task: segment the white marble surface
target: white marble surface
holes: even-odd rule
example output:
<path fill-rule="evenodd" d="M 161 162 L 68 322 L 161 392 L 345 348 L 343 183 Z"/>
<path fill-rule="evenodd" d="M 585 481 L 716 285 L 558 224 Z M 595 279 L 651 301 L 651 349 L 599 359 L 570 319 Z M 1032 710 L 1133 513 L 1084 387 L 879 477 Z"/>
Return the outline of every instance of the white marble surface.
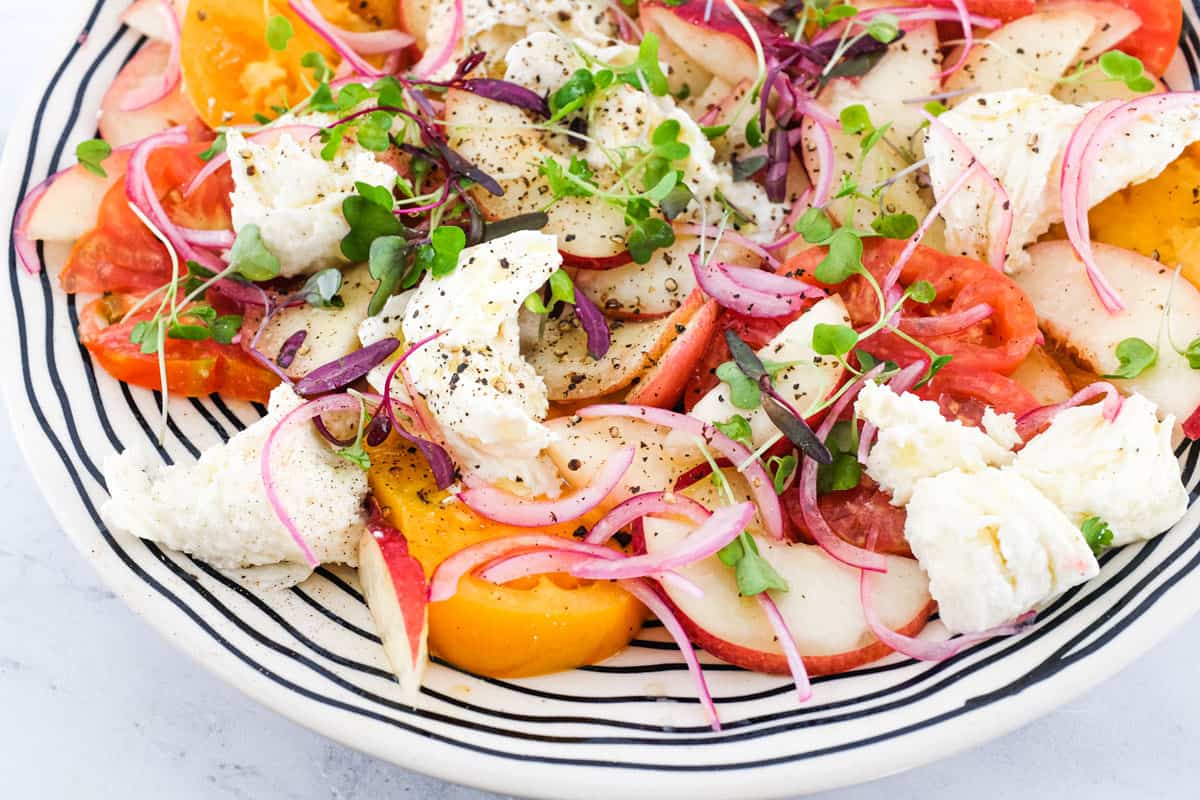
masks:
<path fill-rule="evenodd" d="M 7 519 L 0 540 L 0 779 L 4 797 L 44 800 L 105 798 L 195 800 L 258 800 L 386 798 L 477 800 L 494 796 L 424 778 L 334 744 L 267 711 L 213 677 L 153 633 L 100 584 L 57 526 L 25 470 L 5 418 L 0 424 L 0 505 Z M 1116 679 L 1023 730 L 974 751 L 888 780 L 829 794 L 830 800 L 906 799 L 953 800 L 1009 796 L 1014 788 L 1027 798 L 1086 797 L 1093 800 L 1195 797 L 1199 782 L 1200 684 L 1195 677 L 1200 655 L 1200 620 L 1192 622 Z M 32 60 L 39 59 L 56 21 L 75 7 L 75 0 L 0 0 L 0 29 L 11 34 L 0 54 L 0 132 L 6 130 Z"/>

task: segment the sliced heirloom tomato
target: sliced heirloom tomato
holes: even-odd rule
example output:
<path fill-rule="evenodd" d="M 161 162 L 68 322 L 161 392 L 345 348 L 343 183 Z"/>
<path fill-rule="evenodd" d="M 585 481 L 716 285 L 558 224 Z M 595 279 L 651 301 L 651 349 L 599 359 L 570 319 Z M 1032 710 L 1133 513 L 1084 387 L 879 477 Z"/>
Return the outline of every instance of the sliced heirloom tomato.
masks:
<path fill-rule="evenodd" d="M 1017 417 L 1041 405 L 1036 398 L 1024 387 L 1013 379 L 998 373 L 963 368 L 952 362 L 928 383 L 914 392 L 920 397 L 937 403 L 944 417 L 977 427 L 981 426 L 984 412 L 989 407 L 999 414 L 1010 413 Z"/>
<path fill-rule="evenodd" d="M 1141 17 L 1142 26 L 1118 44 L 1116 48 L 1140 59 L 1148 72 L 1161 77 L 1166 71 L 1179 47 L 1183 21 L 1183 7 L 1180 0 L 1115 0 L 1118 4 L 1136 13 Z"/>
<path fill-rule="evenodd" d="M 537 675 L 569 669 L 601 661 L 626 646 L 642 625 L 645 611 L 639 602 L 614 583 L 580 581 L 561 574 L 526 578 L 499 586 L 470 575 L 463 577 L 453 598 L 429 605 L 429 647 L 434 654 L 469 672 L 501 678 Z M 394 438 L 371 451 L 372 465 L 368 474 L 372 492 L 388 521 L 406 536 L 410 553 L 420 561 L 428 577 L 449 555 L 482 541 L 531 532 L 571 537 L 579 521 L 541 529 L 511 528 L 479 517 L 461 503 L 446 503 L 447 492 L 439 491 L 422 457 Z"/>
<path fill-rule="evenodd" d="M 61 286 L 66 293 L 143 293 L 163 286 L 171 277 L 171 261 L 167 250 L 130 208 L 123 180 L 118 180 L 108 190 L 101 202 L 95 227 L 76 241 L 59 276 Z M 233 188 L 231 172 L 226 166 L 218 170 L 189 197 L 184 199 L 182 189 L 205 164 L 198 156 L 210 146 L 208 142 L 165 148 L 152 152 L 146 165 L 150 180 L 166 212 L 173 222 L 184 227 L 206 230 L 229 230 L 232 226 L 229 195 Z"/>
<path fill-rule="evenodd" d="M 974 14 L 989 17 L 994 17 L 1006 22 L 1034 13 L 1036 9 L 1035 0 L 966 0 L 965 5 L 968 11 Z M 952 0 L 933 0 L 932 5 L 944 7 L 954 7 Z M 919 3 L 913 3 L 910 5 L 919 5 Z"/>
<path fill-rule="evenodd" d="M 173 394 L 195 397 L 216 393 L 228 398 L 264 403 L 280 380 L 236 344 L 221 345 L 211 340 L 200 341 L 165 338 L 164 348 L 167 388 Z M 138 300 L 134 296 L 109 294 L 90 303 L 82 310 L 79 329 L 79 340 L 105 371 L 120 381 L 145 388 L 161 390 L 159 355 L 143 353 L 140 346 L 130 341 L 130 334 L 137 323 L 151 318 L 159 305 L 153 301 L 125 319 Z M 223 314 L 230 309 L 217 309 Z"/>
<path fill-rule="evenodd" d="M 200 116 L 211 126 L 254 123 L 256 113 L 277 117 L 276 108 L 291 108 L 309 96 L 316 87 L 310 69 L 301 63 L 308 52 L 319 52 L 332 70 L 340 63 L 330 46 L 290 8 L 286 0 L 251 2 L 244 0 L 191 0 L 183 19 L 180 53 L 184 88 Z M 314 4 L 327 20 L 338 27 L 358 32 L 395 27 L 397 5 L 389 0 L 314 0 Z M 293 32 L 282 51 L 273 50 L 266 41 L 267 20 L 278 15 L 288 18 Z M 379 55 L 368 60 L 381 61 Z"/>
<path fill-rule="evenodd" d="M 962 312 L 982 304 L 989 304 L 994 312 L 986 319 L 956 333 L 922 337 L 921 341 L 938 354 L 950 355 L 956 367 L 1009 374 L 1024 360 L 1036 342 L 1038 332 L 1036 311 L 1026 295 L 1014 281 L 987 265 L 969 258 L 948 255 L 920 245 L 901 271 L 899 284 L 904 287 L 919 281 L 929 281 L 937 291 L 935 301 L 926 305 L 907 301 L 902 309 L 904 317 L 915 318 Z M 879 319 L 878 296 L 863 276 L 855 276 L 832 289 L 843 297 L 855 327 L 861 330 Z M 862 349 L 881 359 L 906 364 L 925 356 L 919 349 L 892 333 L 883 330 L 861 344 Z M 865 241 L 863 263 L 878 282 L 883 280 L 904 249 L 905 241 L 874 238 Z M 811 275 L 825 255 L 825 248 L 814 248 L 791 259 L 785 266 L 796 272 Z"/>
<path fill-rule="evenodd" d="M 830 492 L 819 497 L 818 505 L 822 515 L 834 533 L 844 540 L 864 549 L 873 540 L 873 551 L 912 558 L 912 553 L 904 534 L 906 519 L 905 508 L 891 505 L 891 495 L 864 474 L 858 486 L 849 490 Z M 816 544 L 815 540 L 809 535 L 800 510 L 798 490 L 791 488 L 782 495 L 781 499 L 795 537 L 805 543 Z"/>

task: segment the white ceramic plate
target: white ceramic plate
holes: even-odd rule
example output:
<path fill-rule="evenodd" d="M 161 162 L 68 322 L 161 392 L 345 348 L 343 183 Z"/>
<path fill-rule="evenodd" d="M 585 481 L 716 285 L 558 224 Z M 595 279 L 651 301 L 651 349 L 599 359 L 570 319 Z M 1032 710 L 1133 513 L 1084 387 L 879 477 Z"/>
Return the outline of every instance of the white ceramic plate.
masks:
<path fill-rule="evenodd" d="M 719 734 L 706 728 L 678 653 L 657 628 L 647 629 L 627 651 L 596 667 L 534 679 L 480 679 L 443 664 L 432 666 L 418 709 L 402 706 L 351 571 L 323 570 L 297 589 L 256 596 L 207 566 L 149 543 L 107 531 L 95 511 L 106 495 L 99 466 L 106 454 L 134 444 L 155 444 L 156 394 L 120 385 L 94 366 L 75 338 L 78 302 L 57 291 L 49 274 L 27 277 L 16 268 L 10 243 L 8 278 L 0 292 L 5 353 L 4 389 L 16 433 L 29 465 L 62 526 L 114 591 L 178 646 L 251 697 L 308 727 L 371 754 L 437 777 L 506 793 L 548 797 L 699 798 L 788 796 L 872 779 L 952 754 L 1012 730 L 1110 677 L 1200 608 L 1200 536 L 1195 443 L 1180 451 L 1194 506 L 1174 531 L 1147 544 L 1109 554 L 1100 577 L 1058 599 L 1025 636 L 980 644 L 945 664 L 921 664 L 896 657 L 852 673 L 816 679 L 814 701 L 798 707 L 789 682 L 704 660 L 725 727 Z M 52 67 L 9 139 L 0 173 L 0 213 L 10 220 L 19 197 L 46 175 L 72 162 L 75 142 L 94 136 L 99 101 L 114 74 L 141 42 L 117 21 L 126 0 L 96 0 L 81 20 L 70 21 Z M 173 401 L 170 435 L 158 452 L 167 461 L 190 459 L 259 416 L 261 409 L 213 398 Z M 1195 12 L 1190 10 L 1181 51 L 1170 78 L 1175 87 L 1195 85 L 1200 44 Z M 51 275 L 64 253 L 46 251 Z"/>

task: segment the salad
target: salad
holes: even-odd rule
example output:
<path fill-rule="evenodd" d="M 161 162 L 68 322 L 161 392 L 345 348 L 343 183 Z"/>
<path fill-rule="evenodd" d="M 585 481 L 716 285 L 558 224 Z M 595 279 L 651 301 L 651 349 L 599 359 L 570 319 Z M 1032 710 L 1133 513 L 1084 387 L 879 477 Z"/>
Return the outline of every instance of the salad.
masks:
<path fill-rule="evenodd" d="M 123 20 L 147 38 L 104 96 L 97 138 L 78 143 L 78 163 L 38 185 L 18 207 L 13 236 L 24 271 L 51 269 L 61 291 L 83 296 L 78 339 L 112 379 L 161 392 L 163 436 L 174 402 L 203 395 L 265 404 L 261 420 L 191 462 L 167 466 L 138 446 L 104 460 L 111 527 L 188 553 L 267 593 L 300 582 L 322 563 L 353 566 L 406 700 L 416 702 L 430 652 L 474 674 L 529 676 L 600 662 L 621 650 L 653 616 L 681 648 L 709 723 L 720 726 L 694 647 L 748 670 L 791 675 L 800 703 L 811 697 L 810 676 L 851 670 L 892 654 L 939 662 L 984 639 L 1025 631 L 1049 601 L 1097 576 L 1105 551 L 1159 535 L 1181 521 L 1190 503 L 1173 447 L 1200 434 L 1200 98 L 1162 82 L 1183 24 L 1179 0 L 783 0 L 583 0 L 136 0 Z"/>

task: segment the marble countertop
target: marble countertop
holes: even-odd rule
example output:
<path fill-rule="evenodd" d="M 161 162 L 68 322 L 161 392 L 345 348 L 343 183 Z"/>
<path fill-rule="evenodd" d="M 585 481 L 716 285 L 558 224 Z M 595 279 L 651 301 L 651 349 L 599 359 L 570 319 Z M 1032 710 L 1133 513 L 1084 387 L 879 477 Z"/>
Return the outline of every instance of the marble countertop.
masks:
<path fill-rule="evenodd" d="M 0 505 L 9 521 L 0 535 L 0 706 L 5 712 L 0 738 L 0 777 L 6 797 L 87 800 L 119 794 L 128 800 L 169 797 L 175 800 L 289 800 L 410 797 L 425 800 L 482 800 L 496 796 L 435 781 L 376 760 L 292 724 L 225 685 L 158 636 L 102 586 L 59 529 L 25 469 L 5 417 L 0 423 Z M 1200 778 L 1200 760 L 1194 751 L 1200 740 L 1200 684 L 1194 675 L 1200 659 L 1200 620 L 1194 620 L 1115 679 L 1018 732 L 973 751 L 909 773 L 827 795 L 830 800 L 919 797 L 923 800 L 1000 797 L 1016 786 L 1029 799 L 1069 796 L 1101 800 L 1195 797 Z M 30 60 L 39 59 L 59 19 L 74 10 L 75 0 L 47 0 L 37 3 L 0 2 L 0 30 L 18 33 L 0 53 L 0 132 L 7 129 Z"/>

